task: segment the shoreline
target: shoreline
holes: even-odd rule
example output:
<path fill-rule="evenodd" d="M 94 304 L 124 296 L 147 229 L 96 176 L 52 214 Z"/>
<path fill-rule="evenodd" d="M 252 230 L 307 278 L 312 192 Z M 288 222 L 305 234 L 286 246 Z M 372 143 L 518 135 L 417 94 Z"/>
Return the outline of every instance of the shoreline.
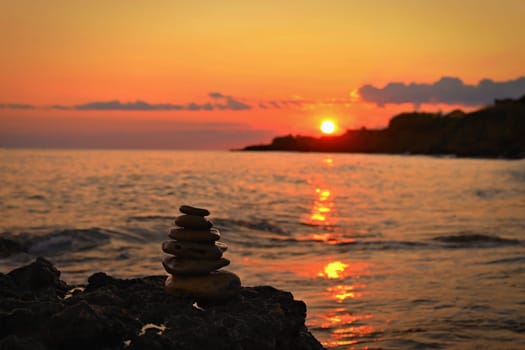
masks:
<path fill-rule="evenodd" d="M 262 152 L 262 153 L 269 152 L 281 152 L 305 154 L 311 153 L 330 154 L 345 154 L 368 155 L 389 156 L 412 157 L 420 156 L 425 157 L 449 159 L 470 159 L 474 160 L 478 159 L 483 160 L 483 159 L 494 160 L 504 160 L 508 161 L 521 160 L 525 159 L 525 155 L 515 156 L 500 156 L 478 155 L 462 155 L 452 154 L 430 153 L 398 153 L 378 152 L 346 151 L 311 150 L 276 149 L 233 149 L 229 152 L 251 152 L 255 153 Z M 257 146 L 247 146 L 250 147 L 259 147 Z M 266 144 L 261 146 L 267 146 Z"/>

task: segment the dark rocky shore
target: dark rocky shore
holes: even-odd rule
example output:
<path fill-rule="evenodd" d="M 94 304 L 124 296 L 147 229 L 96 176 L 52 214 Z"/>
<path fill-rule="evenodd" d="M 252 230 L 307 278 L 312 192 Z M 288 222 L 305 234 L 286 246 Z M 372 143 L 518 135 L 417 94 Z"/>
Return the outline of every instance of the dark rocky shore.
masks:
<path fill-rule="evenodd" d="M 525 95 L 517 100 L 510 99 L 496 100 L 494 105 L 468 113 L 458 110 L 452 112 L 448 114 L 415 112 L 411 113 L 403 113 L 392 118 L 387 129 L 371 130 L 365 128 L 353 130 L 347 130 L 344 134 L 336 136 L 313 137 L 297 135 L 290 135 L 274 138 L 271 144 L 246 146 L 243 151 L 282 151 L 372 153 L 396 154 L 452 155 L 460 157 L 476 157 L 516 159 L 525 158 L 525 100 Z"/>
<path fill-rule="evenodd" d="M 0 276 L 0 350 L 91 349 L 212 349 L 216 350 L 225 349 L 323 349 L 321 345 L 308 331 L 305 325 L 306 307 L 302 301 L 294 300 L 292 294 L 267 286 L 242 288 L 239 296 L 226 302 L 218 303 L 197 304 L 192 300 L 166 295 L 164 288 L 165 276 L 152 276 L 126 280 L 114 278 L 103 273 L 97 273 L 90 276 L 86 286 L 71 286 L 60 279 L 60 272 L 47 260 L 39 258 L 32 263 Z"/>

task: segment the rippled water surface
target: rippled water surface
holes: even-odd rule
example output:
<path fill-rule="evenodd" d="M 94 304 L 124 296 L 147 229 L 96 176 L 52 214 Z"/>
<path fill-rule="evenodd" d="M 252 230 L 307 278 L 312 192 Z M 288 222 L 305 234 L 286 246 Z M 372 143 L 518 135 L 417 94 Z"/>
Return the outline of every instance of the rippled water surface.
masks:
<path fill-rule="evenodd" d="M 1 271 L 5 272 L 40 255 L 48 256 L 59 268 L 67 282 L 83 283 L 91 273 L 101 270 L 122 277 L 163 274 L 161 245 L 181 203 L 207 207 L 229 248 L 225 255 L 232 262 L 228 269 L 238 273 L 244 285 L 267 284 L 290 291 L 308 304 L 308 327 L 327 348 L 348 349 L 525 349 L 525 161 L 450 159 L 423 157 L 329 154 L 145 151 L 69 151 L 3 150 L 0 154 L 0 234 L 29 242 L 29 251 L 0 260 Z"/>

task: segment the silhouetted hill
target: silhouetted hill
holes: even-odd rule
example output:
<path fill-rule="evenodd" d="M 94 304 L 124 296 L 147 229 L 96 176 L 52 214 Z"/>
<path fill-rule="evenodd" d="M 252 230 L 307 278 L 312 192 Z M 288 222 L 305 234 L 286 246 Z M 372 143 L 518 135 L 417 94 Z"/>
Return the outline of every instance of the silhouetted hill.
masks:
<path fill-rule="evenodd" d="M 494 105 L 469 113 L 456 110 L 446 115 L 440 114 L 414 112 L 399 114 L 391 119 L 387 128 L 379 130 L 369 130 L 365 128 L 354 130 L 347 130 L 344 134 L 336 136 L 324 136 L 319 138 L 297 135 L 289 135 L 275 138 L 271 144 L 246 146 L 243 150 L 250 151 L 300 151 L 370 153 L 453 155 L 464 157 L 488 157 L 521 158 L 525 157 L 525 95 L 517 100 L 510 99 L 496 100 Z"/>

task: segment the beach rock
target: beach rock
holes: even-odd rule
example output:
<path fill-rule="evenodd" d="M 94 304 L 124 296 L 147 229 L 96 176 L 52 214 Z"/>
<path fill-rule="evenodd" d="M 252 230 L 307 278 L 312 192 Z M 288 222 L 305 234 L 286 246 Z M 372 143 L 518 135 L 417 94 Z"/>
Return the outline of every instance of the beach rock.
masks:
<path fill-rule="evenodd" d="M 162 249 L 165 253 L 173 255 L 180 258 L 188 258 L 208 260 L 215 260 L 221 258 L 223 254 L 223 252 L 227 250 L 227 245 L 221 242 L 207 243 L 202 243 L 187 241 L 168 240 L 162 243 Z"/>
<path fill-rule="evenodd" d="M 150 276 L 134 279 L 117 279 L 100 272 L 88 278 L 88 284 L 68 298 L 64 298 L 49 294 L 40 295 L 33 292 L 35 285 L 40 286 L 66 286 L 65 282 L 52 279 L 50 283 L 19 283 L 14 280 L 16 274 L 0 274 L 0 349 L 76 349 L 135 350 L 139 349 L 220 350 L 234 349 L 239 350 L 322 350 L 322 346 L 308 331 L 305 325 L 306 308 L 304 303 L 293 299 L 292 294 L 269 287 L 241 287 L 237 297 L 219 301 L 198 301 L 198 308 L 194 305 L 195 298 L 175 297 L 166 293 L 165 276 Z M 57 269 L 40 261 L 32 263 L 43 267 L 43 271 L 53 271 L 54 276 L 60 275 Z M 167 326 L 163 332 L 154 328 L 141 332 L 149 324 Z M 27 317 L 13 317 L 19 314 Z"/>
<path fill-rule="evenodd" d="M 64 282 L 60 280 L 60 272 L 47 260 L 39 256 L 33 263 L 13 270 L 6 275 L 12 281 L 20 288 L 30 291 L 35 295 L 42 297 L 48 296 L 55 297 L 63 297 L 69 288 Z"/>
<path fill-rule="evenodd" d="M 0 350 L 46 350 L 43 344 L 32 340 L 34 339 L 17 337 L 16 335 L 10 335 L 0 340 Z"/>
<path fill-rule="evenodd" d="M 185 214 L 185 215 L 178 216 L 175 220 L 175 225 L 188 229 L 193 230 L 206 230 L 212 227 L 213 225 L 212 223 L 201 216 L 193 215 L 189 215 Z"/>
<path fill-rule="evenodd" d="M 230 261 L 228 259 L 222 258 L 215 260 L 206 260 L 180 259 L 176 257 L 170 256 L 164 258 L 162 263 L 166 271 L 171 274 L 196 275 L 207 274 L 211 272 L 219 269 L 225 266 L 229 265 Z"/>
<path fill-rule="evenodd" d="M 187 205 L 182 205 L 179 209 L 182 213 L 190 215 L 194 215 L 204 217 L 210 215 L 210 213 L 207 209 L 189 206 Z"/>
<path fill-rule="evenodd" d="M 135 327 L 140 327 L 140 323 L 132 319 L 121 309 L 114 305 L 110 305 L 91 303 L 82 298 L 72 305 L 69 305 L 59 312 L 50 317 L 45 332 L 42 337 L 46 345 L 51 349 L 98 349 L 108 346 L 116 347 L 122 343 L 121 339 L 129 335 L 126 324 L 134 324 Z"/>
<path fill-rule="evenodd" d="M 192 297 L 198 300 L 212 300 L 216 301 L 228 299 L 238 296 L 241 288 L 241 283 L 239 277 L 231 272 L 222 270 L 213 272 L 208 275 L 198 276 L 169 276 L 165 281 L 166 293 L 171 295 L 181 297 Z"/>
<path fill-rule="evenodd" d="M 217 228 L 212 228 L 205 230 L 192 230 L 175 227 L 170 229 L 168 236 L 173 239 L 183 241 L 193 241 L 198 242 L 196 241 L 205 242 L 216 241 L 220 239 L 220 232 Z"/>

